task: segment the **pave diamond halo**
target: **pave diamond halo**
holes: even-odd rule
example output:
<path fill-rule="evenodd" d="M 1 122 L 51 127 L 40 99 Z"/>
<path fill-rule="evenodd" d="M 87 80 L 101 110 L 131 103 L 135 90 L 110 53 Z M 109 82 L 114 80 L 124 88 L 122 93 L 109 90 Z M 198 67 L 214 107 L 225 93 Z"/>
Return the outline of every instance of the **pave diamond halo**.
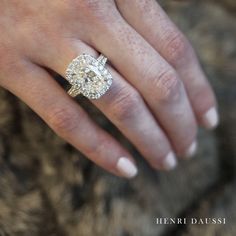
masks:
<path fill-rule="evenodd" d="M 87 54 L 83 54 L 73 59 L 69 65 L 66 71 L 66 75 L 65 77 L 72 86 L 67 93 L 73 97 L 76 97 L 79 93 L 90 99 L 97 99 L 104 95 L 110 87 L 112 83 L 112 77 L 109 71 L 105 67 L 106 62 L 107 58 L 101 54 L 97 59 Z"/>

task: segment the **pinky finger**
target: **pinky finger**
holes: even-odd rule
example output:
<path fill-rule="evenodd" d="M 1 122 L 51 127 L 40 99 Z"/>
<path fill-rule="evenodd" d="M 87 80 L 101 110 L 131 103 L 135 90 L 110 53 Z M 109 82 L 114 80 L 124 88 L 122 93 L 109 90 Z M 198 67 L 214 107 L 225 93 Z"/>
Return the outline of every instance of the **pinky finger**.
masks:
<path fill-rule="evenodd" d="M 21 75 L 14 75 L 18 77 L 13 83 L 9 82 L 9 76 L 8 79 L 8 83 L 5 82 L 3 86 L 20 98 L 34 110 L 59 136 L 63 138 L 88 157 L 92 161 L 113 174 L 129 178 L 134 177 L 137 173 L 137 169 L 134 161 L 130 154 L 111 136 L 94 123 L 80 106 L 68 96 L 64 90 L 57 84 L 45 70 L 35 65 L 28 63 L 21 71 Z M 14 78 L 10 78 L 12 82 Z"/>

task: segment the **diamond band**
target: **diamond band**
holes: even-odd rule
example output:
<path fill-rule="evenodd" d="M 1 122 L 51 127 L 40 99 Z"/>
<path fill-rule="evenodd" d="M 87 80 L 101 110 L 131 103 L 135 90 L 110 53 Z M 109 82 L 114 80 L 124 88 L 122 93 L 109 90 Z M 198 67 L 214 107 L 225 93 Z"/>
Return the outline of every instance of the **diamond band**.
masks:
<path fill-rule="evenodd" d="M 97 99 L 104 95 L 110 87 L 112 83 L 112 77 L 109 71 L 105 67 L 107 60 L 105 56 L 101 54 L 97 59 L 87 54 L 82 54 L 73 60 L 69 65 L 66 71 L 66 78 L 72 86 L 69 90 L 68 93 L 70 96 L 75 97 L 79 94 L 81 94 L 90 99 Z"/>

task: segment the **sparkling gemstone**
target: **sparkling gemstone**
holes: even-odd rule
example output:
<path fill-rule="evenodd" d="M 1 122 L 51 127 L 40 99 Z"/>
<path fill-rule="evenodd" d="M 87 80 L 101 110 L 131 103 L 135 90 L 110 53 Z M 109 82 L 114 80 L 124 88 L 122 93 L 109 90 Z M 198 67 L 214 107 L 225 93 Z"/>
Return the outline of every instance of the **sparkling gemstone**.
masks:
<path fill-rule="evenodd" d="M 66 72 L 66 79 L 70 82 L 72 86 L 76 86 L 80 92 L 81 93 L 85 96 L 91 99 L 97 99 L 100 97 L 108 90 L 112 83 L 112 77 L 110 73 L 105 69 L 103 65 L 99 65 L 99 62 L 94 58 L 89 55 L 81 55 L 72 61 L 68 68 Z"/>

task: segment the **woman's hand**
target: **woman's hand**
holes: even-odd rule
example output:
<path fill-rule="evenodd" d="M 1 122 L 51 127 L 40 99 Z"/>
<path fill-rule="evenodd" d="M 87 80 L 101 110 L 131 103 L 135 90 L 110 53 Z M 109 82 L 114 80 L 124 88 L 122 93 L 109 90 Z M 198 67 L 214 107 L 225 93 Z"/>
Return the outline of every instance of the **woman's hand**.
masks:
<path fill-rule="evenodd" d="M 176 165 L 176 155 L 189 157 L 194 154 L 196 147 L 196 136 L 198 124 L 202 124 L 207 128 L 212 128 L 217 125 L 218 119 L 214 95 L 209 85 L 189 42 L 171 21 L 158 4 L 153 0 L 56 0 L 52 1 L 40 0 L 11 1 L 1 0 L 0 27 L 0 85 L 13 93 L 20 98 L 39 114 L 56 133 L 70 143 L 98 165 L 115 174 L 127 177 L 133 177 L 137 172 L 133 158 L 117 141 L 93 122 L 86 113 L 57 83 L 50 75 L 45 68 L 49 69 L 65 77 L 65 72 L 68 65 L 74 58 L 83 53 L 89 54 L 97 57 L 99 52 L 107 56 L 112 65 L 108 67 L 113 77 L 113 83 L 109 91 L 99 99 L 92 101 L 121 131 L 137 148 L 155 169 L 173 169 Z"/>

